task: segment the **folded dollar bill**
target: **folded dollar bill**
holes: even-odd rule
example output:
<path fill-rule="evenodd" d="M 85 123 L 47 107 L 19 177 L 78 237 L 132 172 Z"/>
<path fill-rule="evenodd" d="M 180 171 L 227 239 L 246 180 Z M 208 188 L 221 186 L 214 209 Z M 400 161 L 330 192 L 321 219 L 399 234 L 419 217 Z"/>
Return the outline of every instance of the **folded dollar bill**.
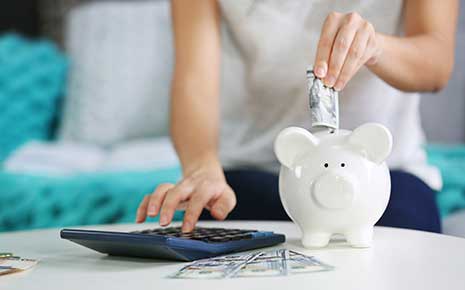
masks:
<path fill-rule="evenodd" d="M 313 127 L 323 126 L 335 129 L 339 129 L 339 115 L 338 92 L 333 88 L 328 87 L 324 85 L 322 80 L 315 76 L 312 66 L 307 69 L 308 92 L 312 126 Z"/>

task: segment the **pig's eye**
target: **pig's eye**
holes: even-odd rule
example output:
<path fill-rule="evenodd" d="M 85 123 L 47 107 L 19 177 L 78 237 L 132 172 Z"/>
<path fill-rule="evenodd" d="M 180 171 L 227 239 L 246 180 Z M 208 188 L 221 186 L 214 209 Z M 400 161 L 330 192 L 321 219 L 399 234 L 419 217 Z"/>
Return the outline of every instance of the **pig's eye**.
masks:
<path fill-rule="evenodd" d="M 341 163 L 340 165 L 341 167 L 345 167 L 345 163 Z"/>
<path fill-rule="evenodd" d="M 330 165 L 327 163 L 325 163 L 324 166 L 326 168 Z"/>

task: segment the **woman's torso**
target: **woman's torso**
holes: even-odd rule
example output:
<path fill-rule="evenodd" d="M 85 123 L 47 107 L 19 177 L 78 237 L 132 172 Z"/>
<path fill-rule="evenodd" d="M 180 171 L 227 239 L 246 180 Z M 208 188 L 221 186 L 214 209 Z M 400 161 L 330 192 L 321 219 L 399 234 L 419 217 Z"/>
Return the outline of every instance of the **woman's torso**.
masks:
<path fill-rule="evenodd" d="M 244 167 L 257 167 L 267 170 L 277 171 L 279 166 L 273 152 L 273 141 L 280 130 L 291 125 L 304 127 L 310 129 L 310 119 L 306 89 L 305 69 L 313 62 L 322 25 L 325 18 L 330 12 L 336 11 L 345 13 L 355 11 L 372 23 L 377 31 L 388 34 L 400 34 L 403 4 L 401 0 L 385 1 L 367 0 L 363 1 L 311 0 L 282 1 L 278 0 L 220 0 L 223 22 L 223 29 L 221 113 L 220 156 L 225 168 Z M 424 140 L 419 114 L 419 95 L 402 92 L 388 85 L 373 74 L 367 68 L 362 68 L 340 94 L 340 127 L 346 129 L 352 129 L 366 122 L 379 122 L 387 126 L 393 134 L 394 140 L 393 152 L 387 161 L 390 168 L 402 169 L 416 174 L 432 187 L 438 189 L 441 185 L 440 175 L 436 169 L 427 165 L 425 154 L 421 147 Z"/>

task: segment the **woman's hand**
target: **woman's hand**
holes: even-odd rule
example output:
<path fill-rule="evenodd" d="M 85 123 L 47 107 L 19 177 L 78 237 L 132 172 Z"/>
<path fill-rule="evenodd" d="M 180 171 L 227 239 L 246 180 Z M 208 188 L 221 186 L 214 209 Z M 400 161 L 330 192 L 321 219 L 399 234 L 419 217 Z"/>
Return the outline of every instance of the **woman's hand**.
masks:
<path fill-rule="evenodd" d="M 317 50 L 314 71 L 319 78 L 322 78 L 326 86 L 333 87 L 337 90 L 342 90 L 347 83 L 364 64 L 370 65 L 375 64 L 382 52 L 381 38 L 376 33 L 373 25 L 356 13 L 340 14 L 342 13 L 333 12 L 327 16 L 323 25 Z"/>
<path fill-rule="evenodd" d="M 224 220 L 229 213 L 236 205 L 236 198 L 233 191 L 226 182 L 222 168 L 219 162 L 215 160 L 203 162 L 185 171 L 185 176 L 178 184 L 169 184 L 167 183 L 159 185 L 152 194 L 145 196 L 138 209 L 137 213 L 136 222 L 140 223 L 145 221 L 147 216 L 154 217 L 160 213 L 160 217 L 159 221 L 161 226 L 167 226 L 171 221 L 176 209 L 181 209 L 185 208 L 185 213 L 182 228 L 183 233 L 192 231 L 203 209 L 207 208 L 215 219 Z"/>

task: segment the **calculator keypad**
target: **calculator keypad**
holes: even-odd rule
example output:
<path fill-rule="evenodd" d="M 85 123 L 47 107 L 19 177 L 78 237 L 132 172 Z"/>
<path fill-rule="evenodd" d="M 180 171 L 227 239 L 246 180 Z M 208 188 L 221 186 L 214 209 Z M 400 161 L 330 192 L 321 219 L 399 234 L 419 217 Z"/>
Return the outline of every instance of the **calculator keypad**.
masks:
<path fill-rule="evenodd" d="M 188 233 L 184 233 L 181 231 L 181 227 L 168 227 L 164 228 L 148 229 L 140 231 L 134 231 L 130 233 L 154 235 L 159 235 L 168 237 L 172 237 L 196 240 L 212 243 L 225 242 L 230 241 L 234 241 L 252 238 L 252 233 L 257 232 L 256 230 L 233 229 L 217 228 L 212 228 L 196 227 L 193 231 Z"/>

